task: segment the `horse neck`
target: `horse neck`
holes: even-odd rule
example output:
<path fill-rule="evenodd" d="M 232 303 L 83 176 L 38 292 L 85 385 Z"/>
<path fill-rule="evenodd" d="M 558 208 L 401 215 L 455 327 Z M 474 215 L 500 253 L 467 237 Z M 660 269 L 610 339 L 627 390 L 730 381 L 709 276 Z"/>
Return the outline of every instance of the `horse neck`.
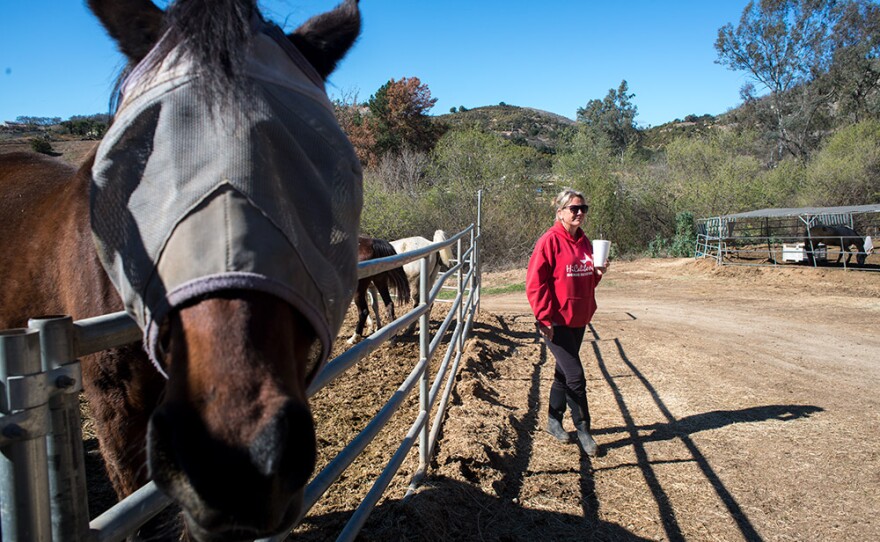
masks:
<path fill-rule="evenodd" d="M 7 266 L 0 271 L 0 283 L 18 283 L 20 288 L 6 290 L 0 297 L 0 325 L 4 327 L 25 325 L 27 318 L 50 314 L 66 314 L 78 319 L 121 310 L 121 303 L 97 257 L 90 228 L 88 192 L 93 153 L 77 172 L 46 159 L 35 161 L 22 171 L 23 180 L 12 180 L 22 187 L 19 192 L 25 196 L 14 203 L 20 212 L 4 219 L 0 232 L 0 253 L 19 254 L 16 244 L 26 238 L 31 245 L 40 248 L 21 255 L 15 266 Z M 27 218 L 15 221 L 16 215 Z"/>
<path fill-rule="evenodd" d="M 65 291 L 66 313 L 78 318 L 96 316 L 122 310 L 123 306 L 117 293 L 98 258 L 91 229 L 89 202 L 89 187 L 91 180 L 91 171 L 95 156 L 96 148 L 86 159 L 72 180 L 70 188 L 70 205 L 65 211 L 69 225 L 66 234 L 69 252 L 63 260 L 69 269 L 64 275 L 61 285 Z"/>

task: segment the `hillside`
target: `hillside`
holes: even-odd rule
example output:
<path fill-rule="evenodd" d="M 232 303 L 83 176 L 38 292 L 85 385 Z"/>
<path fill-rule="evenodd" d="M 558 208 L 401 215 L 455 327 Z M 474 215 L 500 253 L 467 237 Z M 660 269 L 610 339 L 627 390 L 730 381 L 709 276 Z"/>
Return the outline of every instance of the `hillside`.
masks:
<path fill-rule="evenodd" d="M 576 128 L 577 122 L 561 115 L 535 108 L 502 104 L 468 109 L 462 107 L 454 112 L 433 116 L 434 122 L 444 125 L 453 130 L 476 129 L 497 134 L 519 145 L 527 145 L 545 154 L 555 154 L 564 138 Z M 79 137 L 65 132 L 60 125 L 39 127 L 13 126 L 0 123 L 0 153 L 30 149 L 30 138 L 48 136 L 56 152 L 64 159 L 72 163 L 78 163 L 84 156 L 83 148 L 90 149 L 95 138 Z M 707 133 L 713 129 L 728 124 L 734 118 L 736 109 L 718 116 L 706 115 L 688 115 L 684 120 L 676 119 L 661 125 L 641 130 L 643 147 L 654 151 L 662 151 L 669 142 L 681 136 L 687 136 Z"/>
<path fill-rule="evenodd" d="M 729 125 L 729 114 L 716 116 L 705 114 L 700 116 L 692 115 L 686 116 L 684 120 L 676 119 L 658 126 L 648 128 L 641 131 L 643 147 L 656 152 L 662 150 L 671 142 L 678 138 L 705 135 L 715 129 Z"/>
<path fill-rule="evenodd" d="M 495 106 L 486 106 L 462 110 L 434 117 L 437 122 L 444 123 L 452 129 L 461 129 L 474 128 L 484 131 L 497 133 L 517 144 L 531 146 L 542 152 L 554 154 L 563 135 L 575 126 L 575 121 L 560 115 L 532 108 L 502 104 Z"/>
<path fill-rule="evenodd" d="M 52 137 L 51 142 L 53 152 L 49 155 L 75 166 L 79 166 L 98 143 L 99 141 L 91 139 L 82 139 L 74 137 L 66 137 L 63 139 L 56 137 Z M 32 148 L 30 142 L 31 136 L 25 136 L 19 135 L 15 137 L 6 137 L 0 138 L 0 154 L 16 152 L 32 152 Z"/>
<path fill-rule="evenodd" d="M 577 128 L 576 121 L 557 114 L 533 108 L 505 105 L 487 106 L 461 110 L 434 117 L 435 121 L 444 123 L 452 130 L 474 128 L 483 131 L 496 133 L 517 144 L 531 146 L 542 152 L 553 154 L 557 151 L 566 134 Z M 666 123 L 641 130 L 643 147 L 655 152 L 662 151 L 672 141 L 680 137 L 703 135 L 720 128 L 730 125 L 736 117 L 736 108 L 730 112 L 715 116 L 709 114 L 699 115 L 689 115 L 683 119 L 675 119 Z"/>

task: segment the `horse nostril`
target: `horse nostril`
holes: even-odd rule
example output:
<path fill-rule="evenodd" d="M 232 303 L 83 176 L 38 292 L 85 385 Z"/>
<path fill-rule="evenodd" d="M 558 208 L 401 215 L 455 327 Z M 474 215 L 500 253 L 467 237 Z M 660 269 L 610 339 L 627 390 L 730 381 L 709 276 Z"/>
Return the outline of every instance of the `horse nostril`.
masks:
<path fill-rule="evenodd" d="M 249 447 L 250 458 L 254 466 L 265 477 L 278 476 L 293 488 L 300 488 L 306 483 L 314 468 L 316 457 L 316 445 L 314 425 L 311 414 L 306 406 L 288 400 L 284 407 L 279 410 L 269 423 L 262 428 Z"/>

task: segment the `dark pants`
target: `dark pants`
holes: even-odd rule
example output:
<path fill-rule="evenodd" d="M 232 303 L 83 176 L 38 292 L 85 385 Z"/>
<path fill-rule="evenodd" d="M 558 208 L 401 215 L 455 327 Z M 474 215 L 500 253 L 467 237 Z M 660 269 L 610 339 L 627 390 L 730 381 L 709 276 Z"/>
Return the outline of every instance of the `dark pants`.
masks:
<path fill-rule="evenodd" d="M 549 416 L 561 421 L 566 409 L 566 403 L 571 409 L 571 415 L 576 428 L 581 422 L 585 422 L 587 431 L 590 427 L 590 417 L 587 403 L 585 374 L 579 356 L 579 352 L 585 332 L 585 327 L 574 328 L 563 326 L 554 326 L 552 342 L 545 342 L 556 360 L 554 380 L 551 388 L 549 400 Z"/>

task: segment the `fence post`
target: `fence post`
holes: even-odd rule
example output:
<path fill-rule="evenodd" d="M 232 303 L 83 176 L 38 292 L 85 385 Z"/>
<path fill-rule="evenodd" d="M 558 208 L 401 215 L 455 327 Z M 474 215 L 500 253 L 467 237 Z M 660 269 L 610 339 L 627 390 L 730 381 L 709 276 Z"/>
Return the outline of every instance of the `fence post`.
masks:
<path fill-rule="evenodd" d="M 482 196 L 483 190 L 479 189 L 477 196 L 477 218 L 475 231 L 471 229 L 471 243 L 472 251 L 471 262 L 471 267 L 474 271 L 474 287 L 476 291 L 475 306 L 477 314 L 479 309 L 481 286 L 481 261 L 479 256 L 480 250 L 476 250 L 475 243 L 481 243 L 481 224 L 482 202 Z"/>
<path fill-rule="evenodd" d="M 58 376 L 50 385 L 63 391 L 52 396 L 49 401 L 50 429 L 47 439 L 47 450 L 49 459 L 49 484 L 51 505 L 53 542 L 66 541 L 77 542 L 89 540 L 89 520 L 88 497 L 78 393 L 81 389 L 81 368 L 75 358 L 74 341 L 75 330 L 72 318 L 67 316 L 30 319 L 28 326 L 39 331 L 43 371 L 47 372 L 66 366 L 73 370 L 75 376 L 66 375 Z"/>
<path fill-rule="evenodd" d="M 3 541 L 51 541 L 51 524 L 46 441 L 45 436 L 48 424 L 48 405 L 39 400 L 40 354 L 39 331 L 19 328 L 0 332 L 0 380 L 2 384 L 0 391 L 0 452 L 0 525 Z M 29 387 L 36 391 L 29 393 Z"/>
<path fill-rule="evenodd" d="M 429 414 L 429 400 L 428 379 L 429 367 L 426 362 L 420 380 L 420 408 L 425 414 L 426 418 L 420 433 L 420 449 L 419 470 L 426 470 L 428 462 L 429 442 L 429 426 L 427 422 Z M 420 361 L 427 360 L 429 343 L 429 318 L 430 312 L 430 308 L 420 316 Z M 428 256 L 420 259 L 419 298 L 422 304 L 428 303 L 427 264 Z"/>
<path fill-rule="evenodd" d="M 457 273 L 457 297 L 459 300 L 463 300 L 464 287 L 463 280 L 463 262 L 461 261 L 462 247 L 462 242 L 460 236 L 457 242 L 456 247 L 459 265 Z M 460 301 L 458 305 L 458 312 L 457 316 L 459 329 L 461 329 L 456 347 L 459 356 L 463 351 L 464 343 L 466 333 L 464 329 L 464 303 Z M 474 289 L 471 290 L 471 295 L 474 295 Z"/>

